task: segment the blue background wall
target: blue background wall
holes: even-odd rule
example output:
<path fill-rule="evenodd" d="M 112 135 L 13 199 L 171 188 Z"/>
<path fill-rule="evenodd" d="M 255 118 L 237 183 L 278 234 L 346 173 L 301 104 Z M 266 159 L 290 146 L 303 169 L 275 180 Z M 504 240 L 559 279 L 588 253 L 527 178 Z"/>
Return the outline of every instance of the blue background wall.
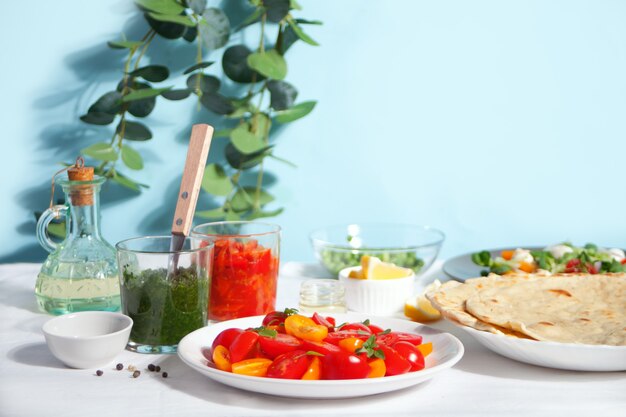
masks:
<path fill-rule="evenodd" d="M 323 20 L 324 26 L 307 29 L 322 46 L 317 48 L 299 43 L 289 52 L 289 81 L 300 89 L 299 99 L 320 101 L 313 114 L 279 131 L 276 137 L 278 154 L 298 164 L 297 169 L 271 161 L 267 167 L 279 180 L 271 189 L 286 212 L 273 220 L 284 227 L 283 260 L 313 260 L 307 235 L 315 227 L 344 222 L 387 221 L 430 224 L 447 232 L 443 257 L 486 247 L 551 243 L 567 239 L 577 243 L 591 242 L 626 247 L 626 197 L 623 184 L 625 142 L 626 80 L 626 1 L 413 1 L 301 0 L 304 17 Z M 118 38 L 122 30 L 132 34 L 142 27 L 130 0 L 87 2 L 38 0 L 25 6 L 19 2 L 4 3 L 0 19 L 3 59 L 0 67 L 2 144 L 0 192 L 2 196 L 0 262 L 43 260 L 44 253 L 35 242 L 32 211 L 47 207 L 50 175 L 79 150 L 110 135 L 76 121 L 94 99 L 114 86 L 120 77 L 122 54 L 107 49 L 105 41 Z M 138 198 L 108 189 L 103 214 L 104 235 L 112 242 L 135 235 L 167 232 L 186 150 L 187 126 L 206 119 L 207 113 L 196 114 L 193 100 L 182 103 L 161 100 L 149 121 L 156 138 L 138 146 L 146 159 L 146 168 L 134 176 L 152 186 Z M 183 69 L 195 51 L 170 44 L 163 53 L 148 55 L 152 62 Z M 180 86 L 184 78 L 172 78 Z M 207 208 L 206 196 L 199 208 Z"/>

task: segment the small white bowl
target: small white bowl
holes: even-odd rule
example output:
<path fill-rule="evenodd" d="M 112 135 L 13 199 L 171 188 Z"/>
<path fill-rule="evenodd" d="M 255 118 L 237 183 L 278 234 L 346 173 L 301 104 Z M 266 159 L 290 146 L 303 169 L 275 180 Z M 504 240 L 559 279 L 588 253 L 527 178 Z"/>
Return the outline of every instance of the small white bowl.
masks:
<path fill-rule="evenodd" d="M 414 293 L 415 274 L 402 278 L 379 280 L 356 279 L 349 276 L 350 271 L 361 268 L 357 266 L 343 269 L 339 273 L 339 280 L 344 284 L 345 288 L 346 305 L 349 310 L 362 313 L 380 316 L 390 316 L 400 311 L 404 308 L 405 300 Z"/>
<path fill-rule="evenodd" d="M 46 322 L 42 328 L 48 346 L 53 355 L 69 367 L 83 369 L 99 367 L 109 364 L 123 351 L 128 342 L 133 322 L 131 318 L 125 315 L 118 313 L 99 311 L 71 313 L 54 318 Z"/>

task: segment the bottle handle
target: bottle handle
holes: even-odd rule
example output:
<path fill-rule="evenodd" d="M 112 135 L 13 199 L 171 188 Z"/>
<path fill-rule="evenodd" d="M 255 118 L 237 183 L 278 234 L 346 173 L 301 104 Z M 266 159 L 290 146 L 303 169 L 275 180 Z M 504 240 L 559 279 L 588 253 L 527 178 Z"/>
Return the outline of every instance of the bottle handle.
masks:
<path fill-rule="evenodd" d="M 43 212 L 38 221 L 36 231 L 38 242 L 43 248 L 49 252 L 55 251 L 58 245 L 58 244 L 51 239 L 48 234 L 48 226 L 51 221 L 66 216 L 68 208 L 66 205 L 55 205 Z"/>

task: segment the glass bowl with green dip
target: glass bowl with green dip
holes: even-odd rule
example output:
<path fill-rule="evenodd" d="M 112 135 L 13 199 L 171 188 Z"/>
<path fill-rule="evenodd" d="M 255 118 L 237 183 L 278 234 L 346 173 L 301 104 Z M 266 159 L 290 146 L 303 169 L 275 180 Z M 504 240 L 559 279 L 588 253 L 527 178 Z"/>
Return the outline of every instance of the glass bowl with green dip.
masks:
<path fill-rule="evenodd" d="M 127 349 L 141 353 L 175 353 L 179 341 L 187 334 L 206 325 L 209 290 L 209 284 L 213 254 L 213 245 L 205 242 L 201 248 L 202 240 L 190 237 L 185 239 L 183 247 L 178 251 L 170 251 L 171 236 L 149 236 L 123 240 L 116 245 L 119 268 L 122 312 L 132 318 L 134 323 Z"/>

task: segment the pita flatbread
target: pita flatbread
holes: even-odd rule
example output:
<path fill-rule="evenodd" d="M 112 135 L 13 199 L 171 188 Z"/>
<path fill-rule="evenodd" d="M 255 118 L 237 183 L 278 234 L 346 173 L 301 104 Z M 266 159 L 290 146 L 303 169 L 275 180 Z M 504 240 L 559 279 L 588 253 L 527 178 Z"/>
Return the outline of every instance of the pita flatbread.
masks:
<path fill-rule="evenodd" d="M 510 285 L 498 285 L 499 280 L 488 280 L 481 289 L 472 293 L 465 301 L 465 311 L 478 321 L 523 333 L 537 340 L 596 345 L 626 345 L 626 274 L 600 274 L 596 275 L 578 274 L 574 275 L 560 274 L 546 279 L 535 279 L 523 280 L 518 277 L 513 279 Z"/>

